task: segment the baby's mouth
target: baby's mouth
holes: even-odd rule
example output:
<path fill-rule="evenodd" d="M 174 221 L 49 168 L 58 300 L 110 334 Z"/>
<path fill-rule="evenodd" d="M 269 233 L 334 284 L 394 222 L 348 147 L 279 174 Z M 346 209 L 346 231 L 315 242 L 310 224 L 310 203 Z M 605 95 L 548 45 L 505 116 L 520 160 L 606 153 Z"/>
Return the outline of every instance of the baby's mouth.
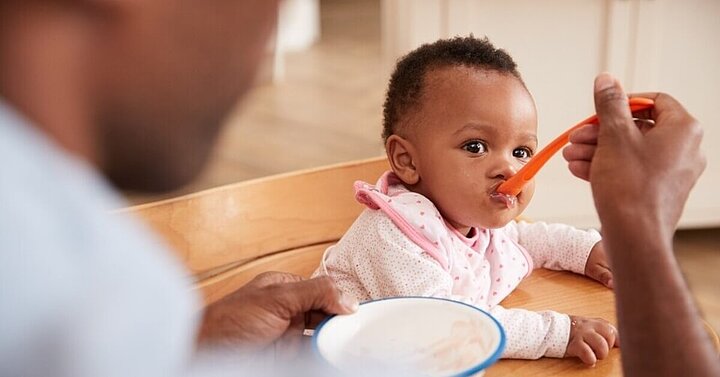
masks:
<path fill-rule="evenodd" d="M 490 195 L 491 200 L 502 203 L 509 209 L 514 208 L 517 204 L 517 197 L 515 196 L 499 193 L 495 192 Z"/>
<path fill-rule="evenodd" d="M 490 191 L 490 196 L 491 200 L 502 203 L 509 209 L 514 208 L 517 204 L 517 197 L 512 195 L 503 194 L 496 191 L 502 182 L 498 182 L 500 183 L 495 184 Z"/>

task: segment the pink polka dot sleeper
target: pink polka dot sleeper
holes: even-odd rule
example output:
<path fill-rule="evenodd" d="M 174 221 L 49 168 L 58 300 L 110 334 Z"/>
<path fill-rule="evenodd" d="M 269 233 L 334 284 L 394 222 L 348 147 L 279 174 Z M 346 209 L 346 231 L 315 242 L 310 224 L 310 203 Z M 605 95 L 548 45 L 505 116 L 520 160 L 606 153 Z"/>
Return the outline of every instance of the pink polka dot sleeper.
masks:
<path fill-rule="evenodd" d="M 343 291 L 354 296 L 361 301 L 396 296 L 427 296 L 449 298 L 465 302 L 490 312 L 501 322 L 507 333 L 507 346 L 503 357 L 533 359 L 545 356 L 563 357 L 567 345 L 571 323 L 567 315 L 551 311 L 535 312 L 519 309 L 506 309 L 498 305 L 535 267 L 539 267 L 583 273 L 587 258 L 592 248 L 601 238 L 595 230 L 586 231 L 560 224 L 512 222 L 500 229 L 473 228 L 468 235 L 463 235 L 446 222 L 431 201 L 423 196 L 407 190 L 392 172 L 386 172 L 375 186 L 362 182 L 355 182 L 356 200 L 368 206 L 338 243 L 327 250 L 317 274 L 328 273 Z"/>

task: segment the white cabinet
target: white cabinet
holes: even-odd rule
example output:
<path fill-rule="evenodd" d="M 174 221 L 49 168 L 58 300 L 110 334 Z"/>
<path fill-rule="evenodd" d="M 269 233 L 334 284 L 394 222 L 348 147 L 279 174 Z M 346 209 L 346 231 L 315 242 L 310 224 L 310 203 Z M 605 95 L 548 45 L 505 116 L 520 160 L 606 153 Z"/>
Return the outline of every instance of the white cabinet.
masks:
<path fill-rule="evenodd" d="M 676 96 L 703 124 L 706 131 L 703 146 L 708 158 L 708 168 L 691 195 L 681 221 L 681 227 L 720 226 L 720 196 L 716 193 L 720 182 L 720 153 L 714 153 L 714 148 L 720 148 L 720 113 L 713 106 L 720 98 L 720 1 L 712 0 L 544 0 L 475 1 L 469 0 L 383 0 L 383 43 L 388 72 L 397 58 L 420 44 L 441 38 L 472 33 L 478 36 L 487 35 L 495 45 L 506 49 L 514 58 L 538 105 L 540 122 L 540 144 L 544 145 L 564 130 L 593 112 L 592 87 L 593 78 L 598 72 L 609 71 L 621 79 L 627 91 L 664 91 Z M 535 197 L 526 214 L 529 218 L 569 223 L 579 226 L 598 226 L 589 185 L 571 176 L 561 156 L 557 155 L 538 175 Z"/>

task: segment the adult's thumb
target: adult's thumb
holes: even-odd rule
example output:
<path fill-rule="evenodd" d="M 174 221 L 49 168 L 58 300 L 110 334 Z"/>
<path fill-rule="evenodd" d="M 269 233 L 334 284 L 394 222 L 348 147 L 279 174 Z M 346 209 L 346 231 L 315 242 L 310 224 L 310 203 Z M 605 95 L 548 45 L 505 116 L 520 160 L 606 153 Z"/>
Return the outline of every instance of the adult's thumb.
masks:
<path fill-rule="evenodd" d="M 598 139 L 601 144 L 603 138 L 609 138 L 626 137 L 626 134 L 632 132 L 635 128 L 628 102 L 628 98 L 619 82 L 613 76 L 608 73 L 602 73 L 596 77 L 594 84 L 594 99 L 599 125 L 600 125 Z"/>

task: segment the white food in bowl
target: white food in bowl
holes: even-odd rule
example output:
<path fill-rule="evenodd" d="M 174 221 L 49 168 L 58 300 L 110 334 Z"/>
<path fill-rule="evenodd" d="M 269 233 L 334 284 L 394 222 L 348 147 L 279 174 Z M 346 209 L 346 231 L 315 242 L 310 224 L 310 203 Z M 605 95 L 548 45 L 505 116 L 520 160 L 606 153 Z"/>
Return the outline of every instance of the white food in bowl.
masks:
<path fill-rule="evenodd" d="M 437 376 L 459 376 L 476 375 L 498 359 L 504 348 L 505 336 L 500 324 L 489 314 L 475 307 L 451 300 L 417 297 L 404 297 L 364 302 L 356 314 L 332 317 L 319 326 L 314 335 L 314 347 L 321 357 L 334 367 L 346 373 L 374 375 L 379 372 L 386 375 L 394 374 Z"/>

